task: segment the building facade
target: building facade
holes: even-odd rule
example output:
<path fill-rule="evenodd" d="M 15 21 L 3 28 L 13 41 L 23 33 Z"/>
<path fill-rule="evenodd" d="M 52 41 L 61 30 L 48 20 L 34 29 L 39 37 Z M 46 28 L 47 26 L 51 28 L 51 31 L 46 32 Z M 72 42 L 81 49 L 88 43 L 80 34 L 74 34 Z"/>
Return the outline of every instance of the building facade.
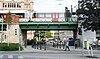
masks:
<path fill-rule="evenodd" d="M 33 17 L 31 17 L 33 10 L 33 1 L 31 0 L 25 0 L 13 1 L 15 0 L 11 1 L 10 0 L 8 1 L 4 0 L 0 0 L 0 22 L 1 22 L 5 19 L 3 18 L 4 14 L 7 14 L 9 12 L 11 12 L 11 14 L 14 14 L 10 16 L 12 17 L 14 15 L 19 16 L 18 17 L 18 21 L 17 23 L 14 23 L 11 25 L 9 29 L 7 27 L 5 32 L 5 30 L 2 31 L 2 29 L 0 33 L 3 34 L 0 36 L 2 36 L 0 40 L 3 42 L 8 43 L 18 43 L 19 41 L 23 42 L 22 38 L 23 40 L 22 34 L 20 29 L 19 24 L 18 22 L 21 21 L 21 19 L 24 20 L 26 16 L 25 15 L 27 10 L 29 12 L 28 16 L 29 14 L 31 19 Z"/>

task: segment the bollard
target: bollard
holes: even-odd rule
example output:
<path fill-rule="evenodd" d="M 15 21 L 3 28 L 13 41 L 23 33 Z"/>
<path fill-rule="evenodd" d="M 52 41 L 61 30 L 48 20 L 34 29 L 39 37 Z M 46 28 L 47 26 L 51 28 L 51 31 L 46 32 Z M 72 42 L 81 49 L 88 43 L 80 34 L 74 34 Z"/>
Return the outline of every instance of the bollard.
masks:
<path fill-rule="evenodd" d="M 63 50 L 65 46 L 63 43 Z"/>
<path fill-rule="evenodd" d="M 36 44 L 37 50 L 38 48 L 38 44 Z"/>
<path fill-rule="evenodd" d="M 61 48 L 61 43 L 60 41 L 59 48 Z"/>
<path fill-rule="evenodd" d="M 58 41 L 57 43 L 57 49 L 58 47 Z"/>
<path fill-rule="evenodd" d="M 36 49 L 36 45 L 38 44 L 34 44 L 34 48 Z"/>
<path fill-rule="evenodd" d="M 46 44 L 44 44 L 44 50 L 46 50 Z"/>
<path fill-rule="evenodd" d="M 34 48 L 34 43 L 32 43 L 32 48 Z"/>
<path fill-rule="evenodd" d="M 26 47 L 24 48 L 27 48 L 27 44 L 23 45 Z"/>
<path fill-rule="evenodd" d="M 56 47 L 54 45 L 54 41 L 53 43 L 53 47 Z"/>

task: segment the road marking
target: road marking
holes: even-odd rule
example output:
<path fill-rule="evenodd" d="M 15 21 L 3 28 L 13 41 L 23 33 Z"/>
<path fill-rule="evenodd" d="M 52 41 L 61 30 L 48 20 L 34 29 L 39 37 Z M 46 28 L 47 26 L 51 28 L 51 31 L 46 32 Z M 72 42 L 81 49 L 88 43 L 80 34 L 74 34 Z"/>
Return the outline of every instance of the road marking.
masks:
<path fill-rule="evenodd" d="M 0 55 L 0 59 L 10 58 L 11 59 L 23 59 L 23 56 L 17 55 Z"/>
<path fill-rule="evenodd" d="M 23 59 L 23 56 L 18 56 L 18 59 Z"/>
<path fill-rule="evenodd" d="M 8 55 L 8 58 L 13 58 L 13 56 L 12 55 Z"/>
<path fill-rule="evenodd" d="M 0 55 L 0 59 L 2 59 L 3 55 Z"/>

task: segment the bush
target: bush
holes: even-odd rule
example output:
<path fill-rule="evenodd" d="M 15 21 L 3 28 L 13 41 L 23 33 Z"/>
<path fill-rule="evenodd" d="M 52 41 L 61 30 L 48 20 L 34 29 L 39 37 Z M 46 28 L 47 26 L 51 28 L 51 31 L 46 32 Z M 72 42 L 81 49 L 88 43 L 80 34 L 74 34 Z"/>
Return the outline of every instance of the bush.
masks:
<path fill-rule="evenodd" d="M 3 43 L 1 44 L 0 45 L 0 51 L 18 51 L 19 49 L 19 44 L 17 43 L 11 43 L 10 42 L 9 47 L 7 43 Z M 23 50 L 23 48 L 24 47 L 20 46 L 20 50 Z"/>
<path fill-rule="evenodd" d="M 35 37 L 34 39 L 28 40 L 27 41 L 27 45 L 37 44 L 36 43 L 37 41 Z"/>
<path fill-rule="evenodd" d="M 31 40 L 27 40 L 27 45 L 32 45 L 32 41 Z"/>

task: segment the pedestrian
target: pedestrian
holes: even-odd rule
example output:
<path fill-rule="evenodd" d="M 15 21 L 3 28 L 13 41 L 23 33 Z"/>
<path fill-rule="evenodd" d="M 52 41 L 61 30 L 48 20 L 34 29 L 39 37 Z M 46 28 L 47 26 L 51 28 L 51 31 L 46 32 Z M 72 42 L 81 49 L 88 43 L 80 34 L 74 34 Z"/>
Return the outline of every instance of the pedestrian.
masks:
<path fill-rule="evenodd" d="M 68 48 L 68 51 L 70 51 L 69 44 L 69 39 L 64 38 L 65 40 L 64 39 L 65 50 L 64 50 L 65 52 Z"/>
<path fill-rule="evenodd" d="M 24 41 L 24 45 L 26 49 L 27 46 L 27 41 Z"/>

